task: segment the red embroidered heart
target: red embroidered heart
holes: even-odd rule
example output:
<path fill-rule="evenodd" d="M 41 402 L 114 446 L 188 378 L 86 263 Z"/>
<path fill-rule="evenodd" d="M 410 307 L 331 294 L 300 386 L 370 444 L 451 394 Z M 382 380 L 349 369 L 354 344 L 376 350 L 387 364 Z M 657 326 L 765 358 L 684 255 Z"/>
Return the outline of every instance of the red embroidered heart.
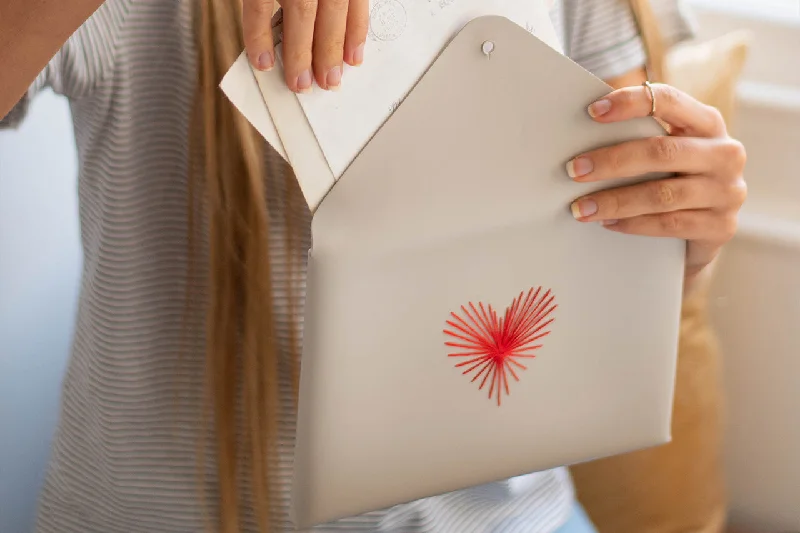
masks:
<path fill-rule="evenodd" d="M 445 342 L 446 346 L 467 351 L 447 354 L 452 357 L 465 359 L 454 366 L 458 368 L 467 367 L 461 374 L 474 373 L 471 383 L 481 378 L 479 391 L 489 382 L 488 398 L 496 397 L 498 406 L 501 405 L 501 391 L 505 390 L 505 395 L 510 395 L 508 373 L 519 382 L 515 368 L 522 370 L 528 369 L 517 359 L 534 358 L 534 352 L 543 346 L 535 343 L 549 334 L 550 330 L 542 331 L 555 320 L 551 315 L 557 306 L 554 302 L 555 298 L 549 289 L 541 295 L 541 287 L 529 289 L 527 295 L 523 292 L 513 301 L 500 318 L 490 304 L 486 306 L 480 301 L 476 307 L 471 301 L 467 306 L 461 306 L 462 317 L 452 311 L 452 319 L 446 322 L 451 329 L 445 329 L 443 333 L 457 340 Z"/>

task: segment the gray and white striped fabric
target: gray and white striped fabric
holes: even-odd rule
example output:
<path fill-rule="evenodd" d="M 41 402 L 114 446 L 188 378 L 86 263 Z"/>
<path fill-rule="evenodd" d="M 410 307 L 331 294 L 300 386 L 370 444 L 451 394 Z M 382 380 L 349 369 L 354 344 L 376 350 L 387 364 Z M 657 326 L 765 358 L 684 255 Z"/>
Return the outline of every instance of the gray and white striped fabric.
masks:
<path fill-rule="evenodd" d="M 190 0 L 109 0 L 59 51 L 20 104 L 1 123 L 8 128 L 21 120 L 32 95 L 47 86 L 70 99 L 80 163 L 79 194 L 84 267 L 73 350 L 63 387 L 63 404 L 51 462 L 41 498 L 38 533 L 196 533 L 205 530 L 205 502 L 215 501 L 213 455 L 208 453 L 200 471 L 196 450 L 209 439 L 201 420 L 203 359 L 202 316 L 183 322 L 187 263 L 187 132 L 195 75 Z M 428 499 L 325 526 L 319 531 L 422 533 L 427 532 L 479 533 L 550 532 L 567 520 L 574 499 L 569 476 L 563 468 Z M 643 63 L 642 47 L 625 0 L 566 0 L 556 3 L 552 17 L 564 36 L 565 49 L 576 61 L 603 78 L 624 74 Z M 309 243 L 309 213 L 295 213 L 305 230 L 302 242 L 293 251 L 282 248 L 283 180 L 273 153 L 266 161 L 274 179 L 268 185 L 279 341 L 286 348 L 290 338 L 290 308 L 302 320 L 302 276 L 298 294 L 288 293 L 290 255 L 302 266 Z M 283 488 L 289 487 L 294 429 L 288 376 L 282 376 L 283 409 L 279 450 L 274 460 Z M 665 5 L 669 37 L 684 38 L 689 28 L 672 0 L 654 0 Z M 288 489 L 283 491 L 276 529 L 287 530 Z"/>

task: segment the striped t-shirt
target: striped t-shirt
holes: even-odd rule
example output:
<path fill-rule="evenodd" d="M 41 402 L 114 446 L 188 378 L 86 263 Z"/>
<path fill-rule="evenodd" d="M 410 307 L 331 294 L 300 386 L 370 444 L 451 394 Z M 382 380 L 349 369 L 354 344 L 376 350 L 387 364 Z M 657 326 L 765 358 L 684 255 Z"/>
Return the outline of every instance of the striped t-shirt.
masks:
<path fill-rule="evenodd" d="M 23 118 L 30 97 L 47 86 L 70 99 L 79 159 L 79 212 L 84 261 L 73 348 L 63 386 L 62 409 L 39 509 L 38 533 L 196 533 L 204 531 L 215 494 L 213 454 L 201 463 L 196 452 L 203 436 L 203 317 L 184 321 L 187 262 L 187 132 L 196 74 L 190 0 L 108 0 L 56 55 L 23 100 L 1 123 L 11 127 Z M 574 498 L 568 472 L 559 468 L 432 498 L 320 527 L 319 531 L 421 533 L 554 532 L 568 517 Z M 623 74 L 643 64 L 643 49 L 626 0 L 565 0 L 554 3 L 553 18 L 569 56 L 603 79 Z M 302 266 L 310 240 L 308 211 L 294 213 L 305 229 L 303 241 L 293 251 L 282 248 L 284 180 L 275 153 L 267 153 L 267 170 L 275 179 L 267 183 L 278 340 L 285 353 L 294 323 L 302 321 L 303 294 L 287 293 L 290 255 Z M 280 418 L 280 437 L 275 464 L 284 489 L 289 489 L 295 423 L 288 375 L 281 378 L 284 409 Z M 653 0 L 662 15 L 668 38 L 682 38 L 690 31 L 674 0 Z M 283 490 L 275 531 L 288 531 L 288 490 Z M 257 531 L 249 521 L 245 531 Z"/>

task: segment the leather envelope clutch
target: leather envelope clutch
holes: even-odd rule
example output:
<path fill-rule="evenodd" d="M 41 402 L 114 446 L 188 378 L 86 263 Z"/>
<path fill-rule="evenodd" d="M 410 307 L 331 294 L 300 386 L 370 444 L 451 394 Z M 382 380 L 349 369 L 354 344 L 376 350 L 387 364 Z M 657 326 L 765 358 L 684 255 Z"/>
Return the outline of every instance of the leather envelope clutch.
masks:
<path fill-rule="evenodd" d="M 506 18 L 490 16 L 474 19 L 455 36 L 412 91 L 323 198 L 312 219 L 313 247 L 310 252 L 292 511 L 299 528 L 510 477 L 668 442 L 669 438 L 683 277 L 685 241 L 622 235 L 572 219 L 568 205 L 581 194 L 624 183 L 578 184 L 568 178 L 564 166 L 571 157 L 592 148 L 665 133 L 650 117 L 603 126 L 587 116 L 586 105 L 610 91 L 607 85 Z"/>

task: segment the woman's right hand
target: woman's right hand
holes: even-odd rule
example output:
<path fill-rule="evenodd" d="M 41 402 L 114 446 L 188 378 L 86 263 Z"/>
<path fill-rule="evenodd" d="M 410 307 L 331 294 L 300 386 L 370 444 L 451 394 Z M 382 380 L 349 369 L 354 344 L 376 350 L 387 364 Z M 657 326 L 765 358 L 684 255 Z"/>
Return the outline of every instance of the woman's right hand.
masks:
<path fill-rule="evenodd" d="M 328 90 L 336 90 L 340 86 L 344 62 L 357 67 L 362 63 L 369 19 L 369 0 L 281 0 L 280 4 L 283 10 L 282 57 L 287 86 L 295 92 L 309 92 L 315 79 L 319 87 Z M 244 39 L 248 57 L 255 68 L 268 71 L 274 65 L 275 57 L 271 22 L 276 0 L 243 0 L 243 17 Z"/>

